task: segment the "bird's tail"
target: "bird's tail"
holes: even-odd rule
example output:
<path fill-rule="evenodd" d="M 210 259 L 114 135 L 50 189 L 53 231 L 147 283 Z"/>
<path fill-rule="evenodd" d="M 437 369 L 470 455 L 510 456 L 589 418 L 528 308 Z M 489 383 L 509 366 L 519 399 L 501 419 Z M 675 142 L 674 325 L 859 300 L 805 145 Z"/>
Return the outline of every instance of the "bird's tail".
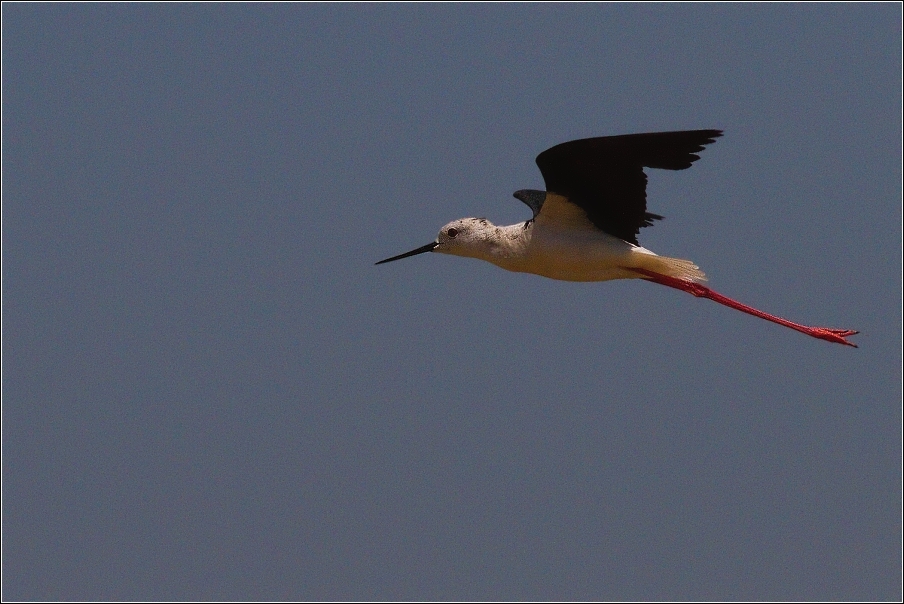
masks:
<path fill-rule="evenodd" d="M 638 254 L 634 257 L 637 262 L 636 268 L 645 269 L 652 272 L 687 281 L 697 283 L 707 282 L 707 278 L 703 271 L 691 261 L 657 255 L 642 248 L 635 248 L 635 251 L 643 250 L 644 253 Z"/>

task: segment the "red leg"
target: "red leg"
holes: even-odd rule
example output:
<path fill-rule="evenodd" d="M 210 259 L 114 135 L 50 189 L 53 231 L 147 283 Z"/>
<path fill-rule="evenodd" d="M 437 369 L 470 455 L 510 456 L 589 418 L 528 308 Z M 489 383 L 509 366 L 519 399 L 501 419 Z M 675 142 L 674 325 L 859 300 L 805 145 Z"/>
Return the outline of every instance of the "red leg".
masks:
<path fill-rule="evenodd" d="M 857 347 L 854 343 L 848 342 L 845 338 L 859 333 L 858 331 L 805 326 L 761 311 L 726 297 L 698 283 L 688 281 L 659 274 L 648 270 L 634 268 L 633 270 L 644 275 L 648 279 L 654 282 L 684 291 L 698 297 L 703 297 L 741 311 L 793 329 L 816 338 L 850 346 Z"/>

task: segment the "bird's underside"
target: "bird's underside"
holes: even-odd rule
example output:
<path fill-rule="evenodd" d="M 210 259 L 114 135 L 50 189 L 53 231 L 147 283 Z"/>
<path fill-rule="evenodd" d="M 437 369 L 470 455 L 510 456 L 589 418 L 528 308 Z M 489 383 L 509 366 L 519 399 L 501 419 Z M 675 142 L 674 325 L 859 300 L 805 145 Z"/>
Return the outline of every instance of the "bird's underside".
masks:
<path fill-rule="evenodd" d="M 503 245 L 500 253 L 492 253 L 480 257 L 508 270 L 532 273 L 558 280 L 575 281 L 604 281 L 608 280 L 642 278 L 634 269 L 643 269 L 694 282 L 707 281 L 704 273 L 691 261 L 657 255 L 649 250 L 602 231 L 589 220 L 584 210 L 555 192 L 522 192 L 542 195 L 542 203 L 538 203 L 539 211 L 527 224 L 495 228 Z"/>

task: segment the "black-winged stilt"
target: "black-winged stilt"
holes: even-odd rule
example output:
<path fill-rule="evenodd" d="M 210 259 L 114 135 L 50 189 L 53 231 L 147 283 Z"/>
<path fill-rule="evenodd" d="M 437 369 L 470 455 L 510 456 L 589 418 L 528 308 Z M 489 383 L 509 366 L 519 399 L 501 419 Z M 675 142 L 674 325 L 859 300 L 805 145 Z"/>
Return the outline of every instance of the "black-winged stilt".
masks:
<path fill-rule="evenodd" d="M 558 280 L 587 281 L 640 278 L 685 291 L 824 340 L 857 347 L 845 339 L 858 331 L 805 326 L 758 310 L 726 297 L 701 284 L 707 277 L 690 261 L 656 255 L 638 244 L 637 235 L 640 229 L 663 217 L 646 211 L 646 168 L 684 170 L 700 157 L 696 153 L 722 135 L 720 129 L 636 134 L 582 139 L 559 144 L 541 153 L 536 160 L 545 181 L 547 191 L 519 190 L 513 195 L 531 208 L 534 216 L 528 221 L 508 226 L 497 226 L 482 218 L 462 218 L 443 226 L 435 241 L 411 251 L 376 263 L 381 264 L 426 252 L 437 252 L 481 259 L 511 271 L 532 273 Z"/>

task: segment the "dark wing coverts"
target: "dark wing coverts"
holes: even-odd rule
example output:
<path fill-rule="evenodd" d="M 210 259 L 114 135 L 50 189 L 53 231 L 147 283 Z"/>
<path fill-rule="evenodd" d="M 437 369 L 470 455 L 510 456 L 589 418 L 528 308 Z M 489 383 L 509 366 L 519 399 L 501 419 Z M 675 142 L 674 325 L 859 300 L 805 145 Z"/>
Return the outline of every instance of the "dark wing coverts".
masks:
<path fill-rule="evenodd" d="M 541 153 L 535 160 L 545 180 L 547 190 L 564 196 L 585 210 L 590 220 L 602 231 L 637 245 L 637 235 L 641 227 L 650 226 L 653 220 L 663 217 L 646 212 L 646 177 L 643 167 L 673 170 L 685 170 L 700 157 L 696 155 L 723 133 L 720 129 L 636 134 L 582 139 L 559 144 Z"/>

